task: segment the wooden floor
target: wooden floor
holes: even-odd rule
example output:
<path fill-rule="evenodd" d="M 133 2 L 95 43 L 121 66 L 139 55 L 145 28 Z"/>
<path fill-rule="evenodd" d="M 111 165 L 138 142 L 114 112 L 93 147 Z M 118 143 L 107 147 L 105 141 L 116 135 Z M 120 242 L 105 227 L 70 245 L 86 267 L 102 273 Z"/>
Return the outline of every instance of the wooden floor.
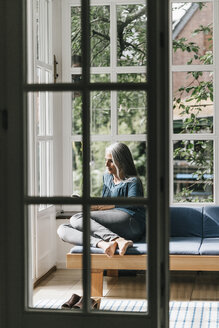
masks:
<path fill-rule="evenodd" d="M 182 272 L 177 271 L 173 272 L 170 272 L 170 300 L 182 300 L 186 301 L 191 300 L 206 300 L 219 301 L 219 272 Z M 79 270 L 61 269 L 63 270 L 57 270 L 51 274 L 34 289 L 33 298 L 33 303 L 35 303 L 39 300 L 51 298 L 63 298 L 67 300 L 74 293 L 82 295 L 81 276 L 81 271 Z M 131 271 L 129 276 L 109 277 L 104 276 L 103 297 L 110 298 L 146 299 L 146 291 L 145 275 L 144 271 L 133 276 Z"/>

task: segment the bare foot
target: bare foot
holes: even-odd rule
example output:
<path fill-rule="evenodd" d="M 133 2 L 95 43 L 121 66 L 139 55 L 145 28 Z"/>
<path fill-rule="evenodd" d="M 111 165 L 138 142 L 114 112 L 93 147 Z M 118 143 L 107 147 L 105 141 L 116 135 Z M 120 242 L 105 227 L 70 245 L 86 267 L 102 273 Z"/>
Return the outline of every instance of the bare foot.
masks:
<path fill-rule="evenodd" d="M 120 237 L 116 239 L 117 244 L 118 242 L 119 253 L 122 257 L 125 254 L 128 247 L 132 247 L 133 245 L 133 241 L 129 240 L 124 240 L 126 239 Z"/>
<path fill-rule="evenodd" d="M 100 248 L 103 249 L 105 254 L 109 257 L 112 257 L 113 256 L 118 245 L 116 241 L 107 242 L 103 241 L 101 241 L 96 245 Z"/>

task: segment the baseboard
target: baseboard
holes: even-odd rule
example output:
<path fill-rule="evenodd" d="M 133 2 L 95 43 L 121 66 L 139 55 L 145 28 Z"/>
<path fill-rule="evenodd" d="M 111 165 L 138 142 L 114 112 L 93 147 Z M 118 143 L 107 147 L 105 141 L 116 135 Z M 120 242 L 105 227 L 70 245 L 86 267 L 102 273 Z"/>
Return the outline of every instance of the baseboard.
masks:
<path fill-rule="evenodd" d="M 57 266 L 56 265 L 54 266 L 47 272 L 42 276 L 34 282 L 33 287 L 34 288 L 38 287 L 36 286 L 38 285 L 49 276 L 49 275 L 57 270 Z"/>

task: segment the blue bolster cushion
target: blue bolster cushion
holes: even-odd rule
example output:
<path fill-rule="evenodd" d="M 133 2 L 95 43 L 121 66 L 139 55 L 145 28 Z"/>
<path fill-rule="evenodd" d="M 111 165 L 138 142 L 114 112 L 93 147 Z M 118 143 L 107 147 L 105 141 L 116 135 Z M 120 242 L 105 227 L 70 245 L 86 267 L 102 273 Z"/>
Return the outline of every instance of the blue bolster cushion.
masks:
<path fill-rule="evenodd" d="M 219 237 L 219 206 L 205 206 L 203 213 L 203 238 Z"/>
<path fill-rule="evenodd" d="M 170 219 L 171 237 L 202 237 L 203 227 L 203 222 L 202 217 L 203 207 L 171 207 L 170 210 Z"/>

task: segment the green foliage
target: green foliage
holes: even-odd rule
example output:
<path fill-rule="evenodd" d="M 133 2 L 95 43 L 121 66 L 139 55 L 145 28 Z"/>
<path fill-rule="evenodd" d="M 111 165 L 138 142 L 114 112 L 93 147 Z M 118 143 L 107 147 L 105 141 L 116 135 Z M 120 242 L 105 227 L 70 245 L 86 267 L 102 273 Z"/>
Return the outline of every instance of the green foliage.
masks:
<path fill-rule="evenodd" d="M 179 49 L 184 52 L 185 51 L 189 52 L 193 52 L 195 53 L 194 58 L 197 59 L 198 59 L 197 53 L 198 55 L 199 49 L 200 49 L 198 45 L 197 45 L 193 42 L 185 42 L 188 41 L 186 38 L 181 38 L 179 39 L 174 39 L 173 42 L 173 49 L 175 53 L 178 49 Z M 190 64 L 192 63 L 191 61 Z"/>
<path fill-rule="evenodd" d="M 146 5 L 117 5 L 117 58 L 119 66 L 133 66 L 137 65 L 140 66 L 146 64 Z M 110 66 L 110 7 L 105 5 L 98 6 L 91 6 L 90 14 L 91 34 L 91 66 L 97 67 L 106 66 Z M 80 19 L 81 11 L 81 7 L 72 7 L 71 14 L 71 34 L 72 56 L 81 56 L 81 24 Z"/>
<path fill-rule="evenodd" d="M 117 49 L 118 66 L 133 66 L 135 65 L 140 66 L 146 65 L 146 7 L 143 5 L 122 5 L 117 7 Z"/>
<path fill-rule="evenodd" d="M 179 161 L 184 164 L 185 170 L 192 175 L 194 182 L 186 183 L 182 190 L 175 193 L 175 201 L 180 202 L 213 202 L 213 196 L 212 190 L 213 180 L 213 142 L 208 140 L 187 140 L 181 142 L 174 150 L 173 156 L 176 162 Z M 213 103 L 213 78 L 211 72 L 207 79 L 201 71 L 196 72 L 188 71 L 187 76 L 188 84 L 179 88 L 173 100 L 173 109 L 179 108 L 181 111 L 180 113 L 183 118 L 182 128 L 181 133 L 192 133 L 196 134 L 204 132 L 213 132 L 213 121 L 200 115 L 203 109 L 207 106 L 206 101 Z M 173 49 L 175 53 L 178 50 L 190 53 L 194 56 L 188 60 L 187 64 L 191 65 L 195 59 L 199 64 L 205 64 L 209 65 L 213 63 L 212 40 L 212 23 L 205 26 L 201 25 L 191 33 L 194 35 L 201 33 L 209 35 L 209 47 L 204 55 L 200 54 L 200 48 L 195 42 L 190 42 L 185 38 L 181 38 L 177 40 L 173 40 Z M 205 191 L 210 191 L 204 196 L 194 196 L 195 192 Z M 198 7 L 202 9 L 204 4 Z M 177 164 L 174 170 L 177 171 Z"/>
<path fill-rule="evenodd" d="M 119 134 L 141 134 L 139 133 L 146 134 L 146 96 L 145 92 L 141 91 L 125 91 L 123 92 L 118 92 L 118 126 Z"/>
<path fill-rule="evenodd" d="M 91 65 L 96 67 L 101 66 L 110 66 L 110 6 L 91 6 L 90 14 L 91 22 Z"/>
<path fill-rule="evenodd" d="M 184 161 L 188 164 L 189 169 L 188 173 L 192 175 L 192 182 L 186 187 L 182 188 L 182 191 L 176 194 L 175 199 L 178 201 L 183 202 L 208 201 L 212 201 L 212 195 L 205 197 L 194 197 L 193 194 L 197 191 L 207 191 L 212 190 L 213 180 L 213 142 L 208 140 L 185 140 L 187 141 L 182 141 L 174 151 L 174 158 L 177 160 L 182 162 Z"/>

